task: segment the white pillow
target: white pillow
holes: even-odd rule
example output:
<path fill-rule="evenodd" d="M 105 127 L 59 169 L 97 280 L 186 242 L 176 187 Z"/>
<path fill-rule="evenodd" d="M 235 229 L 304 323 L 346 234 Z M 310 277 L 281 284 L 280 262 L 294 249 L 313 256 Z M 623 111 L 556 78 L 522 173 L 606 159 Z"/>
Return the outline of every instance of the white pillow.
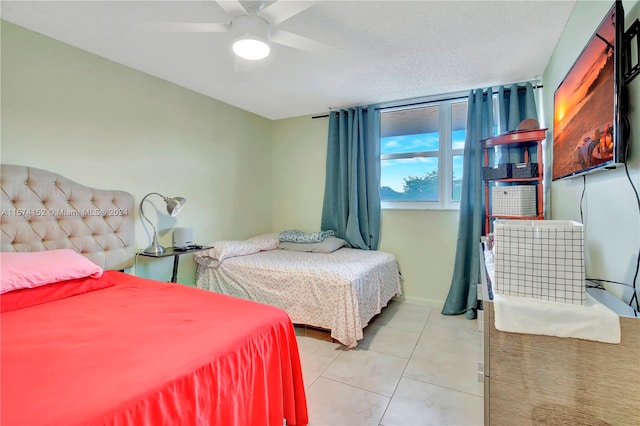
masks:
<path fill-rule="evenodd" d="M 268 234 L 264 234 L 252 237 L 245 240 L 245 241 L 253 244 L 257 246 L 261 251 L 272 250 L 277 249 L 279 244 L 279 233 L 270 233 Z"/>
<path fill-rule="evenodd" d="M 200 264 L 207 266 L 218 266 L 224 259 L 252 254 L 259 252 L 261 250 L 257 245 L 247 241 L 228 240 L 213 242 L 213 248 L 204 251 L 198 252 L 194 255 L 194 259 Z"/>

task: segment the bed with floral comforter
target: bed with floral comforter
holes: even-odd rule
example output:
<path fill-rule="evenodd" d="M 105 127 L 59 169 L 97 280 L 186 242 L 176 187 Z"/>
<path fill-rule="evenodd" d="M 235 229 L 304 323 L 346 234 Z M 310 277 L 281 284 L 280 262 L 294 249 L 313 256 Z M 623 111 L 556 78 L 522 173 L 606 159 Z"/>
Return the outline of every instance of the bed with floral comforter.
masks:
<path fill-rule="evenodd" d="M 396 295 L 401 293 L 398 263 L 392 254 L 380 251 L 370 251 L 348 248 L 341 248 L 331 253 L 316 253 L 289 251 L 271 247 L 259 251 L 247 241 L 234 242 L 220 249 L 221 243 L 215 244 L 219 250 L 200 253 L 195 259 L 198 263 L 196 283 L 199 288 L 260 302 L 282 308 L 288 313 L 294 323 L 329 329 L 333 338 L 350 348 L 357 346 L 357 341 L 363 338 L 363 329 L 374 316 Z"/>

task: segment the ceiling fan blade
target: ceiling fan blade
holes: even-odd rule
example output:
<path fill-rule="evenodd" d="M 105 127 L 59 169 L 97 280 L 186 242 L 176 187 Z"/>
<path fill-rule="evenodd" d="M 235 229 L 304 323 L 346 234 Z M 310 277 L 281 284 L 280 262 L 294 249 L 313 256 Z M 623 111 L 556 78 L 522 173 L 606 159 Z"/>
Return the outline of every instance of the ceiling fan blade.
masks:
<path fill-rule="evenodd" d="M 246 10 L 239 1 L 235 0 L 215 0 L 218 5 L 225 11 L 230 18 L 234 18 L 241 15 L 248 15 Z"/>
<path fill-rule="evenodd" d="M 265 8 L 258 12 L 257 15 L 268 20 L 273 25 L 277 25 L 285 21 L 318 3 L 319 2 L 314 0 L 304 1 L 288 1 L 280 0 Z"/>
<path fill-rule="evenodd" d="M 335 53 L 338 49 L 334 47 L 318 41 L 290 32 L 278 29 L 273 29 L 271 36 L 271 41 L 283 45 L 297 49 L 315 53 L 328 54 Z"/>
<path fill-rule="evenodd" d="M 205 33 L 210 32 L 227 32 L 231 29 L 229 24 L 213 23 L 178 22 L 148 22 L 146 23 L 138 23 L 138 28 L 148 31 L 155 32 L 201 32 Z"/>

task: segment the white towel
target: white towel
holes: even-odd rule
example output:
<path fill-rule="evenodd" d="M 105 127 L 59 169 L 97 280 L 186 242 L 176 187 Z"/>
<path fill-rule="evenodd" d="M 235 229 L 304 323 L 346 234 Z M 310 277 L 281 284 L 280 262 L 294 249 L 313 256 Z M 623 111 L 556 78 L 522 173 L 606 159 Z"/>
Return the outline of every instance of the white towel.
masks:
<path fill-rule="evenodd" d="M 620 343 L 621 335 L 619 319 L 618 315 L 610 309 L 587 294 L 584 305 L 576 305 L 515 296 L 510 296 L 494 294 L 495 328 L 501 331 L 545 335 L 561 337 L 570 337 L 612 343 Z"/>

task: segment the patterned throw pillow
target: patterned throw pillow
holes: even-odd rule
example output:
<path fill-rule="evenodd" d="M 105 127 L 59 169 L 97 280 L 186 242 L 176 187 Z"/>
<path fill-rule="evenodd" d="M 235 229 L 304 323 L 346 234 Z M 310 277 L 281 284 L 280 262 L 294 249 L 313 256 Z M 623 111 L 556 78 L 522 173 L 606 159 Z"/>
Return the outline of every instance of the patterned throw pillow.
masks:
<path fill-rule="evenodd" d="M 293 251 L 320 253 L 330 253 L 346 245 L 346 241 L 342 239 L 334 237 L 329 237 L 318 243 L 302 243 L 280 242 L 280 249 Z"/>
<path fill-rule="evenodd" d="M 332 237 L 335 235 L 334 231 L 332 230 L 309 233 L 306 233 L 295 229 L 293 230 L 288 230 L 281 232 L 279 238 L 281 242 L 304 243 L 317 243 L 322 242 L 325 238 Z"/>

